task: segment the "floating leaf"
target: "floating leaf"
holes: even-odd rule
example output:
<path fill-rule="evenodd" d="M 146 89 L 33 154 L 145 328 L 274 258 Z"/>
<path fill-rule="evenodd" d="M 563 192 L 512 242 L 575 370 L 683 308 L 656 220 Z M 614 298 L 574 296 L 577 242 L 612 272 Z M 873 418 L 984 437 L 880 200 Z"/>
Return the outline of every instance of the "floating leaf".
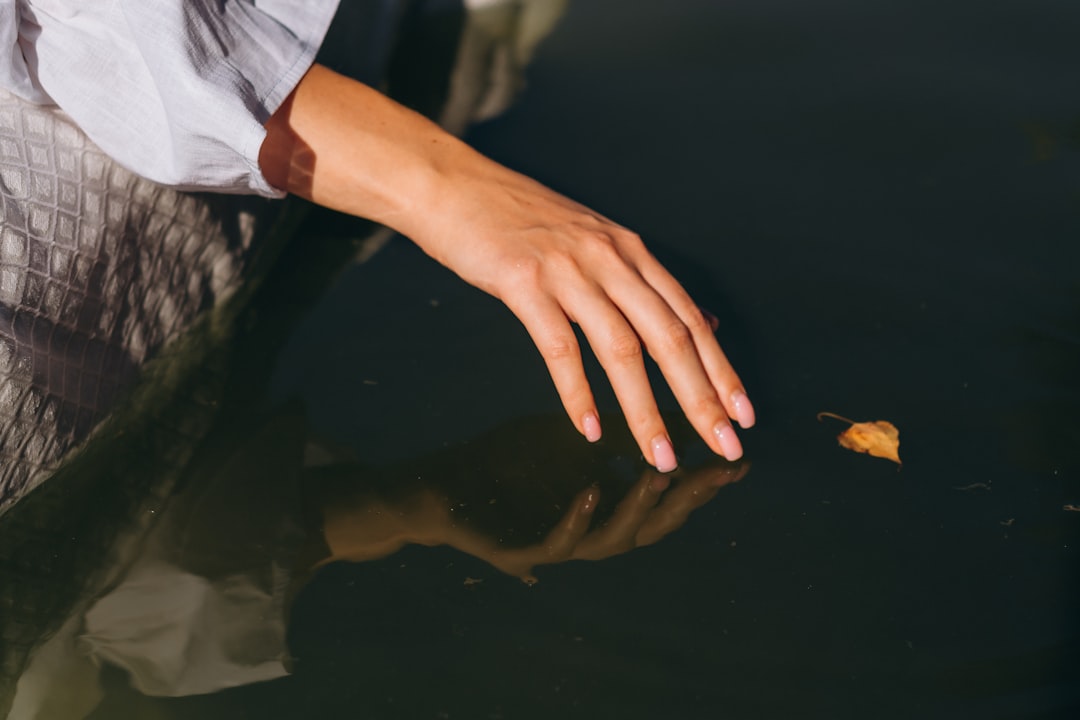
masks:
<path fill-rule="evenodd" d="M 850 427 L 838 436 L 838 440 L 841 446 L 854 451 L 891 460 L 902 465 L 898 452 L 899 444 L 899 430 L 889 421 L 856 422 L 844 417 L 828 412 L 818 413 L 819 422 L 823 417 L 829 417 L 849 423 Z"/>

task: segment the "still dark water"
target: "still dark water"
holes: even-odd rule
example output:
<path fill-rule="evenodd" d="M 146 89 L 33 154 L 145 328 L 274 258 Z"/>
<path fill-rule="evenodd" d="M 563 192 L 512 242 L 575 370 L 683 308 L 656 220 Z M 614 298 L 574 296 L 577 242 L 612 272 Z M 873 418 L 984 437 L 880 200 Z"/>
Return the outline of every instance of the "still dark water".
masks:
<path fill-rule="evenodd" d="M 326 566 L 296 596 L 288 629 L 293 675 L 212 695 L 168 700 L 143 699 L 115 672 L 94 718 L 1071 718 L 1080 713 L 1080 511 L 1080 328 L 1080 5 L 1063 2 L 761 2 L 574 2 L 530 69 L 528 90 L 509 113 L 470 131 L 473 145 L 640 232 L 697 299 L 721 318 L 720 337 L 758 408 L 759 425 L 743 435 L 748 461 L 737 469 L 711 461 L 684 429 L 679 447 L 685 466 L 650 518 L 672 532 L 659 542 L 605 559 L 536 567 L 532 586 L 456 549 L 413 545 L 380 560 Z M 264 416 L 359 476 L 376 476 L 390 512 L 412 513 L 426 490 L 448 499 L 465 526 L 510 548 L 537 542 L 555 526 L 579 491 L 597 482 L 607 525 L 641 523 L 649 508 L 626 520 L 650 475 L 625 438 L 612 396 L 592 364 L 609 438 L 587 448 L 565 420 L 538 354 L 513 316 L 397 238 L 371 260 L 341 273 L 304 315 L 273 363 Z M 838 425 L 815 420 L 821 410 L 899 426 L 904 467 L 837 448 Z M 291 250 L 295 267 L 277 274 L 281 294 L 263 302 L 259 321 L 268 325 L 317 288 L 322 251 Z M 249 455 L 253 489 L 234 503 L 238 518 L 272 503 L 273 442 Z M 632 546 L 630 532 L 612 541 L 612 552 Z M 678 409 L 659 382 L 666 410 Z"/>

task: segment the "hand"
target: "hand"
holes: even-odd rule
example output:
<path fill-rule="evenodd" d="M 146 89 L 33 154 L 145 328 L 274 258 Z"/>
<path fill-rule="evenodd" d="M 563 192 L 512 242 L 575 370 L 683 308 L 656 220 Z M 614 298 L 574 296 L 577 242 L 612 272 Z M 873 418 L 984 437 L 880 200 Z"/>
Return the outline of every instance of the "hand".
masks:
<path fill-rule="evenodd" d="M 742 447 L 728 418 L 734 418 L 744 428 L 754 424 L 754 411 L 740 381 L 714 337 L 712 325 L 680 285 L 647 250 L 637 235 L 523 176 L 478 156 L 452 168 L 436 206 L 412 227 L 411 237 L 434 257 L 469 282 L 503 300 L 525 326 L 543 356 L 566 411 L 580 432 L 593 442 L 602 434 L 597 408 L 585 374 L 579 344 L 570 323 L 579 325 L 609 378 L 633 434 L 646 459 L 660 471 L 672 471 L 677 465 L 670 437 L 660 415 L 645 369 L 643 349 L 656 361 L 692 425 L 714 451 L 732 461 L 742 456 Z"/>
<path fill-rule="evenodd" d="M 412 238 L 421 248 L 471 283 L 502 299 L 524 324 L 544 358 L 567 413 L 579 431 L 594 442 L 602 435 L 600 421 L 571 322 L 579 325 L 608 376 L 637 443 L 647 461 L 665 473 L 677 467 L 676 456 L 645 371 L 644 351 L 656 361 L 688 419 L 713 451 L 735 461 L 743 451 L 729 418 L 746 428 L 754 424 L 754 410 L 739 379 L 714 338 L 710 324 L 677 281 L 654 258 L 634 233 L 545 187 L 480 155 L 430 122 L 366 86 L 315 65 L 269 122 L 258 161 L 268 181 L 323 205 L 381 222 Z"/>
<path fill-rule="evenodd" d="M 741 479 L 749 469 L 748 463 L 718 465 L 700 469 L 686 477 L 675 479 L 673 488 L 668 490 L 672 478 L 648 470 L 621 501 L 610 519 L 600 527 L 590 530 L 591 516 L 598 500 L 598 489 L 592 488 L 582 491 L 562 520 L 540 544 L 526 548 L 508 550 L 494 546 L 486 554 L 478 554 L 475 546 L 470 552 L 503 571 L 531 584 L 537 582 L 533 573 L 536 566 L 575 560 L 602 560 L 653 544 L 683 525 L 691 513 L 712 499 L 721 487 Z"/>
<path fill-rule="evenodd" d="M 592 529 L 593 515 L 600 498 L 598 488 L 591 487 L 578 492 L 566 513 L 544 539 L 534 545 L 514 548 L 470 526 L 451 512 L 453 505 L 435 487 L 425 487 L 396 502 L 363 493 L 358 499 L 346 500 L 339 496 L 323 509 L 323 527 L 328 554 L 319 565 L 341 560 L 360 562 L 388 557 L 409 543 L 428 546 L 447 545 L 479 558 L 503 572 L 533 584 L 535 567 L 573 560 L 602 560 L 657 542 L 684 524 L 691 513 L 712 499 L 721 487 L 741 479 L 749 469 L 748 463 L 716 464 L 690 472 L 684 477 L 662 475 L 650 469 L 645 471 L 603 524 Z"/>

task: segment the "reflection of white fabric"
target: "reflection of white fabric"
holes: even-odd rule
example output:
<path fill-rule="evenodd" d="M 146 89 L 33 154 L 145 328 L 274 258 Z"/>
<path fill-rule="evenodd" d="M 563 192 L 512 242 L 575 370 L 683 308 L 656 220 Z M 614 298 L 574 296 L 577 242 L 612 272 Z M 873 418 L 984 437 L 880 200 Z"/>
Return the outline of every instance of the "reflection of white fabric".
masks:
<path fill-rule="evenodd" d="M 74 616 L 47 643 L 37 650 L 30 665 L 19 679 L 18 691 L 6 720 L 81 720 L 95 708 L 102 698 L 98 666 L 88 657 L 75 649 L 75 636 L 81 624 L 81 618 Z"/>
<path fill-rule="evenodd" d="M 28 669 L 19 677 L 11 720 L 82 720 L 100 701 L 99 668 L 104 662 L 125 669 L 134 688 L 148 695 L 171 696 L 202 694 L 286 675 L 286 602 L 296 558 L 306 536 L 298 498 L 304 437 L 303 417 L 285 412 L 261 424 L 243 424 L 217 435 L 222 450 L 190 472 L 183 487 L 155 514 L 158 522 L 146 533 L 120 540 L 109 555 L 117 558 L 117 567 L 108 569 L 107 591 L 80 601 L 61 631 L 34 652 Z"/>
<path fill-rule="evenodd" d="M 99 665 L 104 660 L 128 670 L 134 687 L 150 696 L 178 696 L 207 693 L 231 687 L 273 679 L 285 675 L 285 626 L 282 605 L 285 577 L 280 575 L 271 593 L 258 586 L 251 575 L 236 575 L 214 582 L 154 559 L 143 558 L 115 590 L 97 602 L 83 618 L 73 617 L 35 654 L 32 663 L 20 678 L 16 697 L 7 720 L 82 720 L 100 703 Z"/>
<path fill-rule="evenodd" d="M 506 110 L 522 87 L 524 80 L 524 70 L 539 43 L 552 29 L 565 10 L 568 0 L 463 0 L 468 11 L 451 87 L 451 96 L 458 99 L 446 109 L 439 121 L 452 132 L 462 132 L 469 122 L 489 119 Z"/>
<path fill-rule="evenodd" d="M 220 440 L 228 455 L 215 455 L 213 465 L 191 474 L 182 490 L 170 498 L 149 533 L 117 545 L 121 568 L 102 596 L 87 598 L 56 635 L 35 651 L 28 669 L 19 677 L 13 712 L 7 720 L 82 720 L 102 698 L 97 675 L 103 662 L 125 669 L 134 688 L 150 696 L 176 696 L 202 694 L 286 675 L 286 602 L 292 578 L 289 571 L 305 538 L 298 495 L 304 436 L 302 417 L 285 413 L 259 426 L 241 425 Z M 58 694 L 68 699 L 58 704 Z"/>
<path fill-rule="evenodd" d="M 508 28 L 505 24 L 498 35 L 507 41 L 512 50 L 512 55 L 519 67 L 523 67 L 531 58 L 539 42 L 548 35 L 565 10 L 568 0 L 464 0 L 464 4 L 472 18 L 480 18 L 485 12 L 498 13 L 501 18 L 500 23 L 510 23 Z"/>
<path fill-rule="evenodd" d="M 205 693 L 285 676 L 285 624 L 280 598 L 253 583 L 251 576 L 235 575 L 215 582 L 153 559 L 141 561 L 116 589 L 93 606 L 87 614 L 80 644 L 87 653 L 128 670 L 134 687 L 148 695 L 177 696 Z"/>

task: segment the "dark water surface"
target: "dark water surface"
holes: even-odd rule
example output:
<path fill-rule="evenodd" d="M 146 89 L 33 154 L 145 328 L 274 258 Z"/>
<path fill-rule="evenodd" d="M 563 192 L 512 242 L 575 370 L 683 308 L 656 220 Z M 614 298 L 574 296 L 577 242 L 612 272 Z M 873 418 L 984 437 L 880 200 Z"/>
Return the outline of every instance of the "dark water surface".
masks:
<path fill-rule="evenodd" d="M 1080 498 L 1080 50 L 1080 4 L 1060 2 L 627 2 L 580 0 L 538 53 L 524 97 L 509 113 L 470 132 L 475 146 L 640 232 L 697 299 L 721 318 L 719 336 L 758 406 L 759 426 L 743 435 L 749 464 L 738 470 L 707 463 L 701 442 L 679 434 L 686 473 L 667 493 L 718 472 L 714 496 L 661 542 L 604 560 L 537 567 L 532 586 L 456 549 L 413 545 L 375 562 L 330 565 L 297 596 L 288 636 L 296 663 L 291 677 L 206 696 L 171 700 L 139 699 L 116 674 L 94 718 L 562 718 L 856 718 L 877 717 L 1068 718 L 1080 711 L 1080 530 Z M 464 516 L 510 546 L 534 543 L 556 524 L 577 492 L 597 480 L 605 516 L 646 468 L 628 443 L 611 394 L 593 365 L 608 438 L 596 449 L 575 438 L 527 334 L 503 306 L 460 282 L 399 237 L 371 261 L 343 273 L 299 325 L 277 360 L 267 404 L 305 418 L 307 436 L 406 485 L 416 476 L 442 489 Z M 837 448 L 838 424 L 816 422 L 821 410 L 899 426 L 904 467 Z M 282 310 L 268 301 L 264 318 Z"/>
<path fill-rule="evenodd" d="M 449 717 L 1067 717 L 1080 707 L 1080 514 L 1063 508 L 1080 503 L 1080 246 L 1079 6 L 1043 3 L 588 3 L 576 3 L 533 67 L 528 93 L 510 114 L 471 133 L 476 146 L 640 231 L 702 304 L 721 316 L 720 339 L 747 381 L 761 424 L 744 436 L 752 468 L 663 543 L 597 565 L 573 564 L 543 569 L 530 589 L 446 551 L 415 550 L 380 565 L 334 568 L 300 604 L 293 632 L 304 664 L 292 683 L 325 713 Z M 319 431 L 351 444 L 362 457 L 391 459 L 461 440 L 527 415 L 560 413 L 535 352 L 510 314 L 401 244 L 341 279 L 283 356 L 276 387 L 303 395 Z M 889 419 L 901 427 L 904 467 L 842 452 L 814 415 L 826 409 L 861 419 Z"/>

